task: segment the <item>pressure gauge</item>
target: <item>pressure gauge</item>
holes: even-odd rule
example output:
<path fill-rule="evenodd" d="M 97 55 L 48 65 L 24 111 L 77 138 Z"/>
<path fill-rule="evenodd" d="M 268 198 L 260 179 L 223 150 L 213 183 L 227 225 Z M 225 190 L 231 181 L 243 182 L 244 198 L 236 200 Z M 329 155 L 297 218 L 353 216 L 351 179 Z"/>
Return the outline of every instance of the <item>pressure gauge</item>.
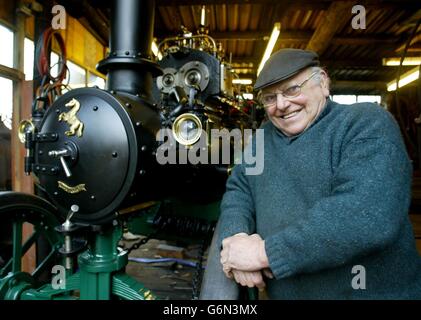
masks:
<path fill-rule="evenodd" d="M 195 143 L 199 140 L 202 132 L 202 125 L 200 119 L 195 115 L 191 113 L 185 113 L 176 118 L 174 122 L 172 130 L 174 138 L 181 144 L 187 146 L 193 145 Z"/>

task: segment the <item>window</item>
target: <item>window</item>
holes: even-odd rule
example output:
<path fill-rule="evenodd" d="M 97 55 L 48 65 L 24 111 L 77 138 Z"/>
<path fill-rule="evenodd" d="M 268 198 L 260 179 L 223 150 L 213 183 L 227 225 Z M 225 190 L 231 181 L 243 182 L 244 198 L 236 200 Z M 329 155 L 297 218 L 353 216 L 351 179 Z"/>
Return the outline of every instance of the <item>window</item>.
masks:
<path fill-rule="evenodd" d="M 57 53 L 51 52 L 50 57 L 50 64 L 51 68 L 50 73 L 53 77 L 57 77 L 58 76 L 59 66 L 59 57 Z"/>
<path fill-rule="evenodd" d="M 75 89 L 75 88 L 86 87 L 86 70 L 81 67 L 70 61 L 67 61 L 68 73 L 67 71 L 66 77 L 63 83 L 67 84 L 68 83 L 70 87 L 70 88 Z"/>
<path fill-rule="evenodd" d="M 380 104 L 381 102 L 381 96 L 377 95 L 332 95 L 332 100 L 338 103 L 343 104 L 352 104 L 358 102 L 358 103 L 363 102 L 370 102 Z"/>
<path fill-rule="evenodd" d="M 105 89 L 105 80 L 102 78 L 92 73 L 89 73 L 89 76 L 88 87 L 91 87 L 96 86 L 101 89 Z"/>
<path fill-rule="evenodd" d="M 0 108 L 0 125 L 4 126 L 10 130 L 12 129 L 12 124 L 13 102 L 13 81 L 6 78 L 0 77 L 0 95 L 1 99 Z"/>
<path fill-rule="evenodd" d="M 25 38 L 24 43 L 24 66 L 25 80 L 33 80 L 34 59 L 34 43 L 31 39 Z"/>
<path fill-rule="evenodd" d="M 377 95 L 360 95 L 358 96 L 357 97 L 357 102 L 371 102 L 375 103 L 380 104 L 381 100 L 381 96 Z"/>
<path fill-rule="evenodd" d="M 65 81 L 67 84 L 67 81 L 72 88 L 85 87 L 86 85 L 86 70 L 68 60 L 67 64 L 68 68 L 68 72 L 67 72 Z"/>
<path fill-rule="evenodd" d="M 2 48 L 0 51 L 0 64 L 1 64 L 10 68 L 13 68 L 13 59 L 14 47 L 13 32 L 7 28 L 1 25 L 0 26 L 0 41 Z"/>
<path fill-rule="evenodd" d="M 338 103 L 343 104 L 352 104 L 357 102 L 356 96 L 354 95 L 333 95 L 332 98 L 332 100 Z"/>
<path fill-rule="evenodd" d="M 244 93 L 242 94 L 244 99 L 249 100 L 253 100 L 253 93 Z"/>
<path fill-rule="evenodd" d="M 11 138 L 12 118 L 13 88 L 13 84 L 12 80 L 0 77 L 0 95 L 1 99 L 0 108 L 0 190 L 12 190 L 11 179 Z"/>
<path fill-rule="evenodd" d="M 0 155 L 0 190 L 12 190 L 11 179 L 11 132 L 12 124 L 13 102 L 13 81 L 7 78 L 2 77 L 0 73 Z M 0 51 L 0 64 L 10 68 L 14 67 L 13 63 L 14 47 L 14 35 L 12 31 L 4 26 L 0 25 L 0 42 L 2 47 Z"/>

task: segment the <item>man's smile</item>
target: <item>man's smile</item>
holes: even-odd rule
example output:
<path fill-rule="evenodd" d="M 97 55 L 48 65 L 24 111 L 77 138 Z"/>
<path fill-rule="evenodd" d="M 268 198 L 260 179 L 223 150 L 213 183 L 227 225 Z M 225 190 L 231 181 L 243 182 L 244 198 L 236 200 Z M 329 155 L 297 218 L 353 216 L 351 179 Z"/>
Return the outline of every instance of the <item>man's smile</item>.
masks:
<path fill-rule="evenodd" d="M 280 116 L 280 118 L 286 120 L 294 117 L 300 113 L 303 109 L 302 107 L 301 109 L 295 110 L 284 114 Z"/>

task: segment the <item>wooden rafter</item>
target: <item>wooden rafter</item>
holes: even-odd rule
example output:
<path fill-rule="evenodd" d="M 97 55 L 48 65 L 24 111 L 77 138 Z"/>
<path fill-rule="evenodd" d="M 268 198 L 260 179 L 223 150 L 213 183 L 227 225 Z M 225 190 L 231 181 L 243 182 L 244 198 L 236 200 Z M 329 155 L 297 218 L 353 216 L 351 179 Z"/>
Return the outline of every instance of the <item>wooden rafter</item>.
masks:
<path fill-rule="evenodd" d="M 343 18 L 350 15 L 352 7 L 355 3 L 351 1 L 336 1 L 331 3 L 324 19 L 318 26 L 315 31 L 306 48 L 310 50 L 316 51 L 319 55 L 323 54 L 330 44 L 336 32 L 341 29 L 348 20 Z"/>

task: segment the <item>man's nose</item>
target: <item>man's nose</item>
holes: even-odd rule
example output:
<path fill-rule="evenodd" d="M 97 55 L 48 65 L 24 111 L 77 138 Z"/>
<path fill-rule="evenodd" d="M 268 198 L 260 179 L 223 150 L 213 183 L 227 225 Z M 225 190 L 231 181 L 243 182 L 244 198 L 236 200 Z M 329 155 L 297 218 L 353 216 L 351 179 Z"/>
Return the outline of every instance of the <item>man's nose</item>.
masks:
<path fill-rule="evenodd" d="M 278 93 L 277 96 L 277 101 L 276 108 L 280 110 L 284 110 L 285 109 L 290 105 L 290 101 L 286 98 L 280 93 Z"/>

